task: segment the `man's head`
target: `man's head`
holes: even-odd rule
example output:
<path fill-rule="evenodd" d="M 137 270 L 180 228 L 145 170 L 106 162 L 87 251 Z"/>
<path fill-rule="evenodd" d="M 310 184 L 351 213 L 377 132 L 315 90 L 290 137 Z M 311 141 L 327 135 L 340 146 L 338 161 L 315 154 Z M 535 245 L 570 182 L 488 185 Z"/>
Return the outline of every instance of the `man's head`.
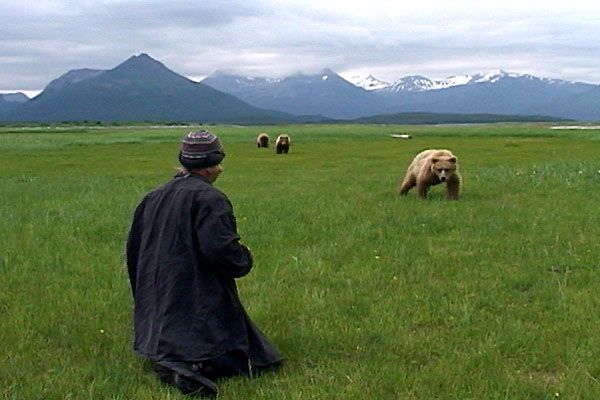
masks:
<path fill-rule="evenodd" d="M 204 170 L 206 174 L 202 173 L 213 182 L 223 170 L 220 164 L 225 156 L 222 146 L 217 136 L 210 132 L 205 130 L 191 132 L 184 136 L 181 143 L 181 149 L 179 155 L 179 160 L 182 166 L 188 170 Z"/>

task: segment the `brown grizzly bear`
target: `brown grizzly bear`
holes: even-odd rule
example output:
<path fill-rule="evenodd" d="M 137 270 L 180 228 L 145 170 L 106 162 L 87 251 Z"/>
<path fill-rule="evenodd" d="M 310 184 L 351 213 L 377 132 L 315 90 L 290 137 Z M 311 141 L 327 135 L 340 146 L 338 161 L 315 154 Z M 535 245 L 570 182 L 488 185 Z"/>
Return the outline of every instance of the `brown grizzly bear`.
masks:
<path fill-rule="evenodd" d="M 443 149 L 441 150 L 430 149 L 420 152 L 414 159 L 408 168 L 405 176 L 400 186 L 400 195 L 406 195 L 411 188 L 416 186 L 418 198 L 427 198 L 427 192 L 430 186 L 445 182 L 447 186 L 447 198 L 451 200 L 457 200 L 459 196 L 460 185 L 462 179 L 458 171 L 457 158 L 448 150 Z"/>
<path fill-rule="evenodd" d="M 291 145 L 291 141 L 288 135 L 286 134 L 280 134 L 277 138 L 275 144 L 275 149 L 277 154 L 279 154 L 283 153 L 287 154 Z"/>
<path fill-rule="evenodd" d="M 269 139 L 270 139 L 267 133 L 261 133 L 257 136 L 256 143 L 258 148 L 268 148 L 269 146 Z"/>

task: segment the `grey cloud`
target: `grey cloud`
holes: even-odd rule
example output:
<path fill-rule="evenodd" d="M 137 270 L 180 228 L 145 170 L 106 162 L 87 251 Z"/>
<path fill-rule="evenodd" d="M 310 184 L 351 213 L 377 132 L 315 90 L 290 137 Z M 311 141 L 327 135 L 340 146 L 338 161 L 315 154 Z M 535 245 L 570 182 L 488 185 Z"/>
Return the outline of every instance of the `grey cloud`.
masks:
<path fill-rule="evenodd" d="M 161 0 L 143 1 L 39 1 L 39 7 L 0 0 L 0 13 L 5 17 L 0 27 L 0 89 L 41 89 L 51 80 L 71 69 L 88 67 L 103 69 L 112 68 L 135 53 L 146 52 L 178 73 L 189 76 L 207 75 L 218 69 L 258 76 L 281 76 L 300 71 L 310 72 L 329 67 L 339 72 L 358 71 L 370 72 L 391 81 L 416 72 L 434 78 L 457 74 L 483 72 L 487 69 L 500 68 L 517 72 L 541 73 L 552 77 L 600 82 L 600 71 L 594 67 L 600 53 L 598 13 L 570 8 L 524 6 L 483 8 L 475 2 L 463 7 L 438 6 L 430 1 L 400 6 L 377 7 L 378 0 L 361 5 L 370 13 L 352 14 L 345 7 L 338 9 L 329 3 L 301 1 L 165 1 Z"/>

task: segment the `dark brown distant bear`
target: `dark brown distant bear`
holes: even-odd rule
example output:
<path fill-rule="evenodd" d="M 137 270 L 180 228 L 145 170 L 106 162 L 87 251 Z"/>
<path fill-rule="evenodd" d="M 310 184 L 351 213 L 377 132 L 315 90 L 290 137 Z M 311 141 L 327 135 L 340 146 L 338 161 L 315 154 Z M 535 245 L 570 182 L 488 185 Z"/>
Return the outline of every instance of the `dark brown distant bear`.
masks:
<path fill-rule="evenodd" d="M 270 139 L 267 133 L 261 133 L 257 136 L 256 143 L 258 148 L 268 148 L 269 146 L 269 139 Z"/>
<path fill-rule="evenodd" d="M 291 145 L 291 141 L 288 135 L 286 134 L 280 134 L 277 138 L 275 144 L 275 150 L 277 154 L 279 154 L 283 153 L 287 154 Z"/>
<path fill-rule="evenodd" d="M 447 198 L 451 200 L 458 200 L 460 187 L 462 179 L 458 171 L 457 157 L 452 154 L 449 150 L 442 149 L 440 150 L 430 149 L 420 152 L 414 159 L 408 168 L 405 177 L 400 186 L 400 195 L 406 195 L 411 188 L 416 186 L 417 194 L 419 198 L 426 198 L 428 190 L 431 186 L 446 182 L 446 186 Z"/>

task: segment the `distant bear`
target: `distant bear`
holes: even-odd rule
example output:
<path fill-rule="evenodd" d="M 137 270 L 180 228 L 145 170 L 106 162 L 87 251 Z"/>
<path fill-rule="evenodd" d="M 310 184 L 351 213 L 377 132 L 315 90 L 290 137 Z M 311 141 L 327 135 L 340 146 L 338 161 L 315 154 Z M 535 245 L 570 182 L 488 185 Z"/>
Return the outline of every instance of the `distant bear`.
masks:
<path fill-rule="evenodd" d="M 260 133 L 257 137 L 256 142 L 258 148 L 268 148 L 269 146 L 269 138 L 268 134 L 264 133 Z"/>
<path fill-rule="evenodd" d="M 277 154 L 279 154 L 283 153 L 287 154 L 291 145 L 291 141 L 288 135 L 286 134 L 280 134 L 277 138 L 275 144 L 275 149 Z"/>
<path fill-rule="evenodd" d="M 458 171 L 457 158 L 448 150 L 443 149 L 441 150 L 430 149 L 420 152 L 414 159 L 408 168 L 405 177 L 400 186 L 400 195 L 406 195 L 411 188 L 417 186 L 417 196 L 423 199 L 427 197 L 427 192 L 430 186 L 445 182 L 447 186 L 447 198 L 451 200 L 458 200 L 461 181 L 462 179 Z"/>

